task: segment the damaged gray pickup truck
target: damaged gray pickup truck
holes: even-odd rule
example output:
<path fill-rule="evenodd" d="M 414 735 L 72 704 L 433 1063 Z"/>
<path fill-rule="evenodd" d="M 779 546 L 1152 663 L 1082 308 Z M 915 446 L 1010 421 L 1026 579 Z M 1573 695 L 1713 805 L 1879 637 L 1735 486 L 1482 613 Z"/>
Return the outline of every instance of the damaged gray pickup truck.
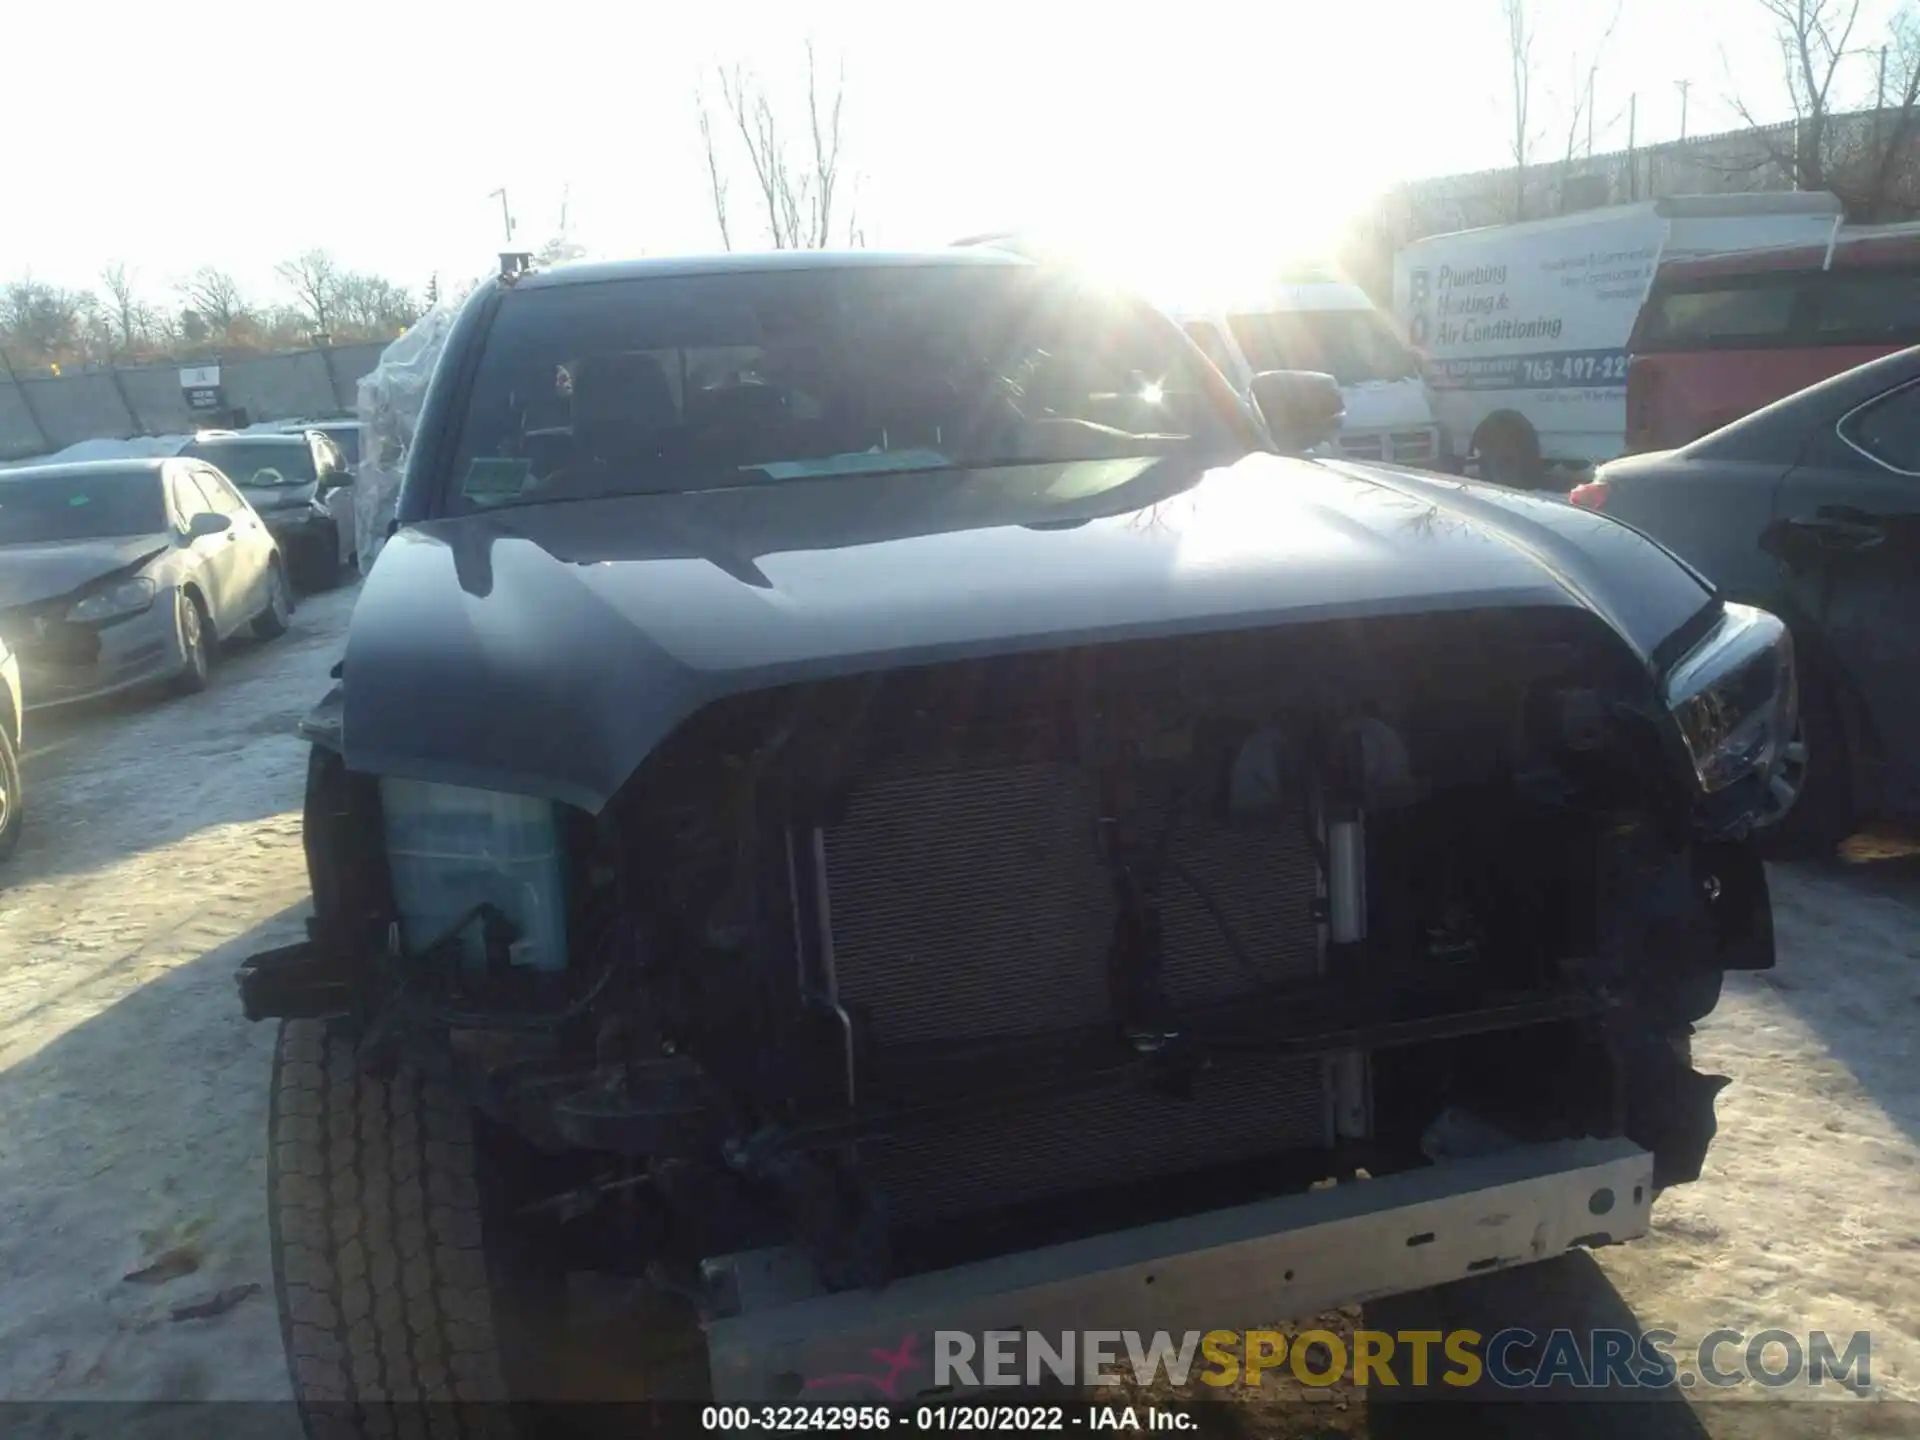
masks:
<path fill-rule="evenodd" d="M 313 714 L 304 835 L 315 906 L 307 941 L 249 959 L 238 981 L 250 1017 L 281 1017 L 270 1156 L 279 1299 L 296 1394 L 338 1419 L 390 1400 L 486 1400 L 564 1390 L 611 1294 L 645 1340 L 590 1368 L 602 1393 L 911 1400 L 933 1388 L 933 1331 L 1243 1327 L 1642 1235 L 1657 1190 L 1698 1176 L 1723 1079 L 1694 1072 L 1689 1037 L 1729 971 L 1774 963 L 1766 882 L 1748 833 L 1773 814 L 1796 710 L 1791 638 L 1626 525 L 1552 501 L 1400 469 L 1304 458 L 1340 421 L 1327 376 L 1268 373 L 1244 402 L 1164 316 L 1075 274 L 977 248 L 918 256 L 799 254 L 528 269 L 510 264 L 466 303 L 434 373 L 389 539 L 359 597 L 336 687 Z"/>

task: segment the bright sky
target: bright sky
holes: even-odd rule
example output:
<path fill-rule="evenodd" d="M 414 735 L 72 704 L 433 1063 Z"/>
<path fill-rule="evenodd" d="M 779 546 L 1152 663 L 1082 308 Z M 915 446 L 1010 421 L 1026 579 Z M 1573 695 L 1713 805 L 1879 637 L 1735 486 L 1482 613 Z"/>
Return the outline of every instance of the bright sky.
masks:
<path fill-rule="evenodd" d="M 107 262 L 124 260 L 155 299 L 198 263 L 230 268 L 255 293 L 272 289 L 274 262 L 313 246 L 417 288 L 432 274 L 483 271 L 502 242 L 497 190 L 504 186 L 529 249 L 555 231 L 564 195 L 575 236 L 597 252 L 659 254 L 717 246 L 695 124 L 694 90 L 716 61 L 749 63 L 778 88 L 801 75 L 803 38 L 847 64 L 849 161 L 861 171 L 860 217 L 871 246 L 937 245 L 970 231 L 1020 224 L 1136 242 L 1172 217 L 1264 253 L 1307 248 L 1368 193 L 1399 178 L 1501 165 L 1507 161 L 1507 59 L 1499 0 L 1186 0 L 1161 6 L 993 0 L 934 6 L 827 0 L 691 5 L 332 0 L 320 7 L 229 0 L 91 5 L 18 0 L 6 15 L 8 137 L 0 167 L 0 277 L 91 285 Z M 1732 127 L 1730 72 L 1757 107 L 1786 116 L 1777 60 L 1756 0 L 1626 0 L 1599 69 L 1596 148 L 1624 145 L 1628 94 L 1638 91 L 1641 143 L 1674 137 L 1680 125 L 1678 79 L 1691 78 L 1690 132 Z M 1564 103 L 1611 8 L 1606 0 L 1530 0 L 1538 15 L 1536 98 L 1543 160 L 1565 147 Z M 1869 0 L 1859 43 L 1876 45 L 1890 0 Z M 752 202 L 744 164 L 732 187 L 736 214 Z"/>

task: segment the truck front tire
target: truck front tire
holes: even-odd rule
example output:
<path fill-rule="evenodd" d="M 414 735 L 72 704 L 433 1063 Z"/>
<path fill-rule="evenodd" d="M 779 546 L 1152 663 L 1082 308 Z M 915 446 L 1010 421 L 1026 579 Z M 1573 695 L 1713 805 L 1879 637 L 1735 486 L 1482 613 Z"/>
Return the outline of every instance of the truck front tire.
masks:
<path fill-rule="evenodd" d="M 483 1240 L 475 1142 L 470 1112 L 449 1088 L 405 1062 L 384 1079 L 364 1072 L 348 1038 L 330 1034 L 324 1020 L 284 1021 L 275 1052 L 269 1131 L 269 1214 L 275 1285 L 293 1392 L 308 1434 L 318 1437 L 408 1433 L 396 1420 L 409 1408 L 431 1416 L 433 1434 L 508 1434 L 506 1374 Z"/>
<path fill-rule="evenodd" d="M 1506 414 L 1490 418 L 1474 436 L 1473 446 L 1478 456 L 1477 474 L 1479 479 L 1522 490 L 1530 490 L 1539 487 L 1544 473 L 1539 438 L 1530 425 L 1518 415 Z"/>

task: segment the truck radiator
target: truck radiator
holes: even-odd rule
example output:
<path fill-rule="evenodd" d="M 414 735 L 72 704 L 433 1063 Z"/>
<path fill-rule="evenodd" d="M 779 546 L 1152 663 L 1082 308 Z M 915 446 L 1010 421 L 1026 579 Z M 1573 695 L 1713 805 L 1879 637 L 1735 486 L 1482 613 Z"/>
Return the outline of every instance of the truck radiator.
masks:
<path fill-rule="evenodd" d="M 838 995 L 883 1050 L 933 1041 L 986 1039 L 1099 1028 L 1113 1023 L 1107 970 L 1116 899 L 1098 841 L 1099 798 L 1095 777 L 1070 764 L 1032 763 L 985 768 L 905 763 L 870 774 L 853 792 L 842 820 L 824 833 L 826 873 Z M 1141 1089 L 1062 1098 L 1009 1114 L 984 1113 L 931 1135 L 862 1144 L 861 1162 L 903 1220 L 931 1219 L 1329 1142 L 1329 1109 L 1322 1062 L 1236 1058 L 1201 1074 L 1187 1097 Z M 1302 814 L 1280 814 L 1255 827 L 1231 826 L 1198 811 L 1184 814 L 1172 832 L 1162 914 L 1165 988 L 1173 1007 L 1229 1001 L 1266 984 L 1300 984 L 1317 974 L 1321 946 L 1313 908 L 1320 878 Z M 1222 918 L 1238 938 L 1242 956 L 1227 939 Z"/>

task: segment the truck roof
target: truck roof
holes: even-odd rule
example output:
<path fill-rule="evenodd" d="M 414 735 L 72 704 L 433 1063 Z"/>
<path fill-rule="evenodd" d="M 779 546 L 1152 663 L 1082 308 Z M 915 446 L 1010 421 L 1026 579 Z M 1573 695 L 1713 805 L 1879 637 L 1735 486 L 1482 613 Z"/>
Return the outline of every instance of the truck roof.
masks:
<path fill-rule="evenodd" d="M 1665 219 L 1701 219 L 1734 218 L 1752 215 L 1786 215 L 1841 216 L 1842 204 L 1831 192 L 1815 192 L 1742 192 L 1730 194 L 1683 195 L 1584 210 L 1533 220 L 1477 227 L 1417 239 L 1402 247 L 1402 254 L 1426 245 L 1479 235 L 1547 233 L 1635 215 Z"/>
<path fill-rule="evenodd" d="M 529 272 L 516 281 L 515 289 L 543 288 L 630 279 L 671 278 L 780 271 L 925 267 L 1030 267 L 1032 262 L 1008 251 L 984 245 L 925 251 L 797 250 L 570 263 Z"/>

